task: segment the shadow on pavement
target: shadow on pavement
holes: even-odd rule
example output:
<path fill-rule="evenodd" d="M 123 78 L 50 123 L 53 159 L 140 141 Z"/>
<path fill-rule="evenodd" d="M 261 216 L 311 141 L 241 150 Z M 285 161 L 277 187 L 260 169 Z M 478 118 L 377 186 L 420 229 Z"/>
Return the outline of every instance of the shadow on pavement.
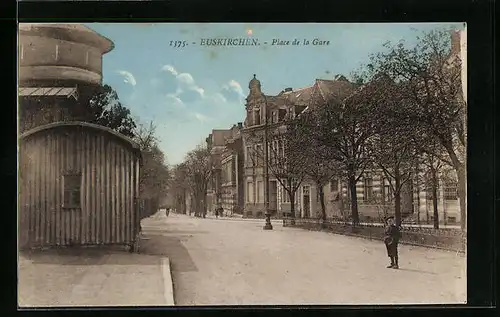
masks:
<path fill-rule="evenodd" d="M 45 264 L 69 266 L 71 265 L 82 266 L 117 265 L 158 265 L 161 257 L 155 256 L 150 256 L 131 253 L 124 251 L 120 251 L 105 249 L 66 248 L 62 249 L 54 249 L 20 252 L 20 256 L 34 264 Z"/>
<path fill-rule="evenodd" d="M 405 271 L 410 272 L 421 273 L 433 275 L 437 275 L 437 273 L 426 271 L 411 269 L 403 268 L 399 268 L 399 271 Z"/>
<path fill-rule="evenodd" d="M 156 234 L 160 233 L 177 234 L 207 234 L 210 232 L 209 231 L 189 230 L 180 230 L 164 229 L 160 229 L 147 227 L 143 230 L 146 234 L 149 233 Z"/>
<path fill-rule="evenodd" d="M 187 249 L 182 243 L 181 238 L 161 235 L 146 235 L 144 236 L 145 240 L 141 240 L 139 250 L 140 254 L 156 256 L 164 256 L 169 258 L 172 271 L 187 272 L 199 271 L 198 270 Z"/>

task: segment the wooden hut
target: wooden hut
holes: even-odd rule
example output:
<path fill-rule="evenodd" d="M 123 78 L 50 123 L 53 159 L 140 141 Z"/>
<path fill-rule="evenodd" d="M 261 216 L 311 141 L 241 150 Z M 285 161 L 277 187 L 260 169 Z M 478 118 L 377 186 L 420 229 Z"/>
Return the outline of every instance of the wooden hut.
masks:
<path fill-rule="evenodd" d="M 19 230 L 19 248 L 81 245 L 97 245 L 110 244 L 134 246 L 140 229 L 140 218 L 138 205 L 139 185 L 139 173 L 141 157 L 138 145 L 128 138 L 106 127 L 82 122 L 58 122 L 37 127 L 22 134 L 19 141 Z"/>

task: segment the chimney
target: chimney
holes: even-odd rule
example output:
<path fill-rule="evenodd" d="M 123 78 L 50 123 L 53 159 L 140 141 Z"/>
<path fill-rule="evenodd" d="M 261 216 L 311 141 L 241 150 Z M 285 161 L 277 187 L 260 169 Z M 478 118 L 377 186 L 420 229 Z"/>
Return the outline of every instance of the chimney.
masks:
<path fill-rule="evenodd" d="M 242 130 L 243 126 L 242 122 L 238 122 L 237 125 L 240 130 L 241 128 Z"/>

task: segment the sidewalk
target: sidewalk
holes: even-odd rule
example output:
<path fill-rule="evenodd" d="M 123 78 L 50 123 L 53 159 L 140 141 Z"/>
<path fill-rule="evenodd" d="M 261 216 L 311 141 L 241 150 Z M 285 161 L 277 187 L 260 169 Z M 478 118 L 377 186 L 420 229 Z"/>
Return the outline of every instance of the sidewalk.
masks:
<path fill-rule="evenodd" d="M 164 257 L 130 253 L 125 251 L 91 248 L 35 251 L 19 255 L 18 270 L 18 307 L 117 306 L 174 306 L 172 283 L 169 258 Z"/>

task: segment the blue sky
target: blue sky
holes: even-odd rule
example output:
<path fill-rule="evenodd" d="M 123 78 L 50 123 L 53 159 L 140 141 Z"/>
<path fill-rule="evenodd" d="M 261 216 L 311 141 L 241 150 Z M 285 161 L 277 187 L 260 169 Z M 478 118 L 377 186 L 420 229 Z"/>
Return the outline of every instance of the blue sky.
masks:
<path fill-rule="evenodd" d="M 115 48 L 103 57 L 103 82 L 112 86 L 118 93 L 121 100 L 141 122 L 155 121 L 161 148 L 166 155 L 169 164 L 176 164 L 182 161 L 186 153 L 206 138 L 212 129 L 226 129 L 238 122 L 245 121 L 244 99 L 248 93 L 248 83 L 256 73 L 265 94 L 275 94 L 287 87 L 299 88 L 311 85 L 316 78 L 330 79 L 337 74 L 348 75 L 368 60 L 370 54 L 381 50 L 383 43 L 389 41 L 396 42 L 402 39 L 409 43 L 414 43 L 416 37 L 424 31 L 444 27 L 461 28 L 462 23 L 436 24 L 263 24 L 256 23 L 236 24 L 178 23 L 153 24 L 97 23 L 86 25 L 115 42 Z M 331 42 L 326 46 L 272 46 L 268 45 L 227 47 L 191 45 L 201 38 L 230 37 L 256 38 L 260 41 L 307 39 L 311 41 L 316 38 Z M 188 47 L 176 48 L 169 45 L 172 40 L 188 41 Z"/>

